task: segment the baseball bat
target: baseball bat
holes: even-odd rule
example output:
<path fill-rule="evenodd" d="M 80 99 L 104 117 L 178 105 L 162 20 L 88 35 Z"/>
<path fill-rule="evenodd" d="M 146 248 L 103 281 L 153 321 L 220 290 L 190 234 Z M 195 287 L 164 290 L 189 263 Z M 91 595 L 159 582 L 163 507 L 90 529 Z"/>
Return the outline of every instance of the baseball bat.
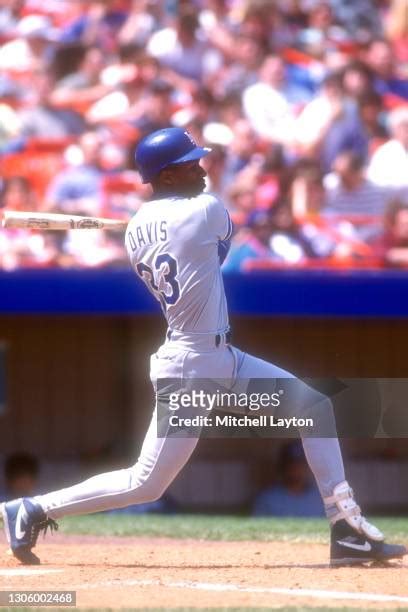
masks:
<path fill-rule="evenodd" d="M 4 211 L 2 225 L 6 228 L 16 228 L 46 230 L 94 229 L 102 229 L 123 231 L 126 229 L 128 222 L 114 219 L 82 216 L 65 214 L 11 211 Z"/>

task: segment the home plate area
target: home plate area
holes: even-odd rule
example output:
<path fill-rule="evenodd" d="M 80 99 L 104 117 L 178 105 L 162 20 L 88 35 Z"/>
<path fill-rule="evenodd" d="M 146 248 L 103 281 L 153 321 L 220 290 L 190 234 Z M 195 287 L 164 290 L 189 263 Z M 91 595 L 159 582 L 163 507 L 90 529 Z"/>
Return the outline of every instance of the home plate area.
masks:
<path fill-rule="evenodd" d="M 306 610 L 308 606 L 392 609 L 408 607 L 407 561 L 384 567 L 330 568 L 328 564 L 328 547 L 321 544 L 308 544 L 292 542 L 213 542 L 156 538 L 133 538 L 82 536 L 66 536 L 57 534 L 51 539 L 40 541 L 36 551 L 42 559 L 42 566 L 23 567 L 7 554 L 7 544 L 3 538 L 0 543 L 3 552 L 0 573 L 1 590 L 28 590 L 43 591 L 58 590 L 77 591 L 76 605 L 80 607 L 109 608 L 131 607 L 144 609 L 166 607 L 267 607 L 296 606 Z"/>

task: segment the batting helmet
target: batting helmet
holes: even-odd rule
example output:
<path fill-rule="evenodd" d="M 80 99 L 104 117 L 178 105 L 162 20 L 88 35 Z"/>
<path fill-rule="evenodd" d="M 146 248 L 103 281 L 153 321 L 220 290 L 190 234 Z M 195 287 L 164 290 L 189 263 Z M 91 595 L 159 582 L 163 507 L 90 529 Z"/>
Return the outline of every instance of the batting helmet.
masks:
<path fill-rule="evenodd" d="M 168 128 L 156 131 L 150 134 L 140 141 L 137 147 L 135 159 L 143 183 L 151 182 L 163 169 L 170 165 L 183 163 L 199 159 L 209 153 L 212 149 L 197 146 L 191 135 L 184 129 L 175 127 L 176 128 Z"/>

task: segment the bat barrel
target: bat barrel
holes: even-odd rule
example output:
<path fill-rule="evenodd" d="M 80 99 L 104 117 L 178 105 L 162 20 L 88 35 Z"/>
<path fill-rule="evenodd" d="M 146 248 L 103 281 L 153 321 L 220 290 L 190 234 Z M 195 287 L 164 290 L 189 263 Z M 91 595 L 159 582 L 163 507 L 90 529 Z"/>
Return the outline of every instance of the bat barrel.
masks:
<path fill-rule="evenodd" d="M 24 211 L 4 211 L 2 225 L 6 228 L 34 229 L 39 230 L 59 230 L 82 229 L 101 229 L 123 231 L 126 229 L 127 221 L 118 220 L 114 219 L 61 214 L 57 213 L 43 213 Z"/>

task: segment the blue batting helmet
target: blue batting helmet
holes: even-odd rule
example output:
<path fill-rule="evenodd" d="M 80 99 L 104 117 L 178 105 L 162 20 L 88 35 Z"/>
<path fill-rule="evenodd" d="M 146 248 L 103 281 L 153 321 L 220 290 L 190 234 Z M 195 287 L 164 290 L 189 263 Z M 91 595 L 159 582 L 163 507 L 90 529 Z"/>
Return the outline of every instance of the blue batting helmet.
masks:
<path fill-rule="evenodd" d="M 163 169 L 170 165 L 182 163 L 199 159 L 209 153 L 212 149 L 197 146 L 191 135 L 185 130 L 181 128 L 175 127 L 156 131 L 150 134 L 140 141 L 137 147 L 135 159 L 143 183 L 151 182 Z"/>

